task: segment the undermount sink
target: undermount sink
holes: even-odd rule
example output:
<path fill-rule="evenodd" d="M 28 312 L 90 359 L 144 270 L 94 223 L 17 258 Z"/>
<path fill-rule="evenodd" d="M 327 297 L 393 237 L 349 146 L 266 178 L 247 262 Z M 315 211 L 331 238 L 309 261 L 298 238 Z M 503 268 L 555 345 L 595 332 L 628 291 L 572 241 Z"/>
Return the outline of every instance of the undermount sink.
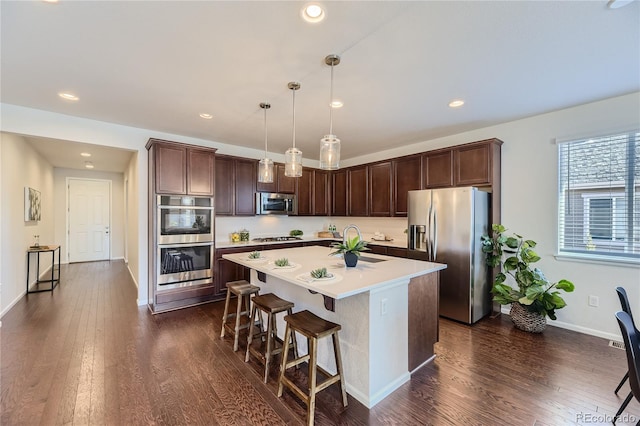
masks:
<path fill-rule="evenodd" d="M 358 260 L 360 262 L 377 263 L 386 261 L 388 259 L 381 259 L 364 256 L 360 256 Z"/>

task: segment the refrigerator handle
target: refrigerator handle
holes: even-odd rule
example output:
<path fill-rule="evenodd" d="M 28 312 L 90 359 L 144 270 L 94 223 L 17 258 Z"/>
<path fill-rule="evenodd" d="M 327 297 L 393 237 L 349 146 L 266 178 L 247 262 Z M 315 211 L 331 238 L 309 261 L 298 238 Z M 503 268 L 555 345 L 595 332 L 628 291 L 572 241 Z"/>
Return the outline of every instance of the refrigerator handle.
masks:
<path fill-rule="evenodd" d="M 429 206 L 428 212 L 426 220 L 427 228 L 426 232 L 424 234 L 425 245 L 426 245 L 427 260 L 431 261 L 431 243 L 430 239 L 431 235 L 431 220 L 432 208 L 433 207 Z"/>
<path fill-rule="evenodd" d="M 436 261 L 437 253 L 438 238 L 437 231 L 437 210 L 433 210 L 433 233 L 432 242 L 433 246 L 432 251 L 433 255 L 431 260 Z"/>

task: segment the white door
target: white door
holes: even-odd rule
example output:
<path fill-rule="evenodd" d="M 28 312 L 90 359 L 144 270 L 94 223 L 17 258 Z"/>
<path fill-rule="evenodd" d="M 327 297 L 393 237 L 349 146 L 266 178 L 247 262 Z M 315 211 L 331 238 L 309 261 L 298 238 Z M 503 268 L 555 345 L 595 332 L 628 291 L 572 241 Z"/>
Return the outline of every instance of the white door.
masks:
<path fill-rule="evenodd" d="M 108 260 L 110 252 L 110 181 L 74 179 L 69 179 L 68 192 L 69 203 L 68 211 L 69 262 L 76 262 Z"/>

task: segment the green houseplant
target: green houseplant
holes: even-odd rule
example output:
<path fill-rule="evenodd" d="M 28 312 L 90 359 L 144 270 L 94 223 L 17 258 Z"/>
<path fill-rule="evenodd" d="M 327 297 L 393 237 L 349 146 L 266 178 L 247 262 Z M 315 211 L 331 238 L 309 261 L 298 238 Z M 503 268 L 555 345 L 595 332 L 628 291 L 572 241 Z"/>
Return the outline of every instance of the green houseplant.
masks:
<path fill-rule="evenodd" d="M 534 250 L 537 245 L 535 241 L 526 239 L 518 234 L 510 236 L 505 235 L 506 229 L 503 225 L 493 224 L 491 235 L 482 236 L 482 250 L 486 256 L 486 263 L 491 267 L 501 266 L 502 271 L 496 275 L 492 290 L 494 296 L 493 300 L 503 305 L 511 304 L 511 316 L 516 327 L 526 331 L 541 332 L 546 325 L 546 317 L 556 320 L 555 311 L 566 306 L 566 302 L 560 295 L 560 290 L 571 293 L 574 289 L 574 284 L 564 278 L 553 284 L 547 279 L 540 269 L 530 266 L 541 259 Z M 506 282 L 509 276 L 518 284 L 516 289 Z"/>
<path fill-rule="evenodd" d="M 349 267 L 356 267 L 357 261 L 361 254 L 361 251 L 369 250 L 366 246 L 368 242 L 362 240 L 358 236 L 348 239 L 344 243 L 337 242 L 332 243 L 331 247 L 335 249 L 330 255 L 343 254 L 346 266 Z"/>

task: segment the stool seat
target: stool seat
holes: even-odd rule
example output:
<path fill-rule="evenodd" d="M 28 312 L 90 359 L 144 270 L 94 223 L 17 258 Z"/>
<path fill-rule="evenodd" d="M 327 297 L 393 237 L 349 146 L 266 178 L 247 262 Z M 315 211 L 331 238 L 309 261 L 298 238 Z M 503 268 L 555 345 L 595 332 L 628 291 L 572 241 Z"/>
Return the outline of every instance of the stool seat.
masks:
<path fill-rule="evenodd" d="M 285 317 L 285 321 L 293 328 L 300 333 L 308 337 L 321 338 L 341 330 L 341 325 L 323 319 L 319 317 L 307 310 L 305 310 Z"/>
<path fill-rule="evenodd" d="M 254 327 L 250 327 L 247 343 L 247 348 L 245 356 L 245 362 L 249 362 L 250 354 L 254 355 L 264 363 L 264 376 L 263 381 L 267 384 L 270 363 L 273 356 L 282 353 L 284 347 L 293 346 L 295 356 L 297 357 L 297 343 L 294 335 L 289 339 L 282 340 L 278 338 L 275 314 L 284 312 L 291 316 L 294 303 L 280 298 L 271 292 L 267 294 L 254 296 L 252 300 L 253 305 L 250 324 L 255 323 L 257 315 L 263 316 L 258 311 L 266 312 L 267 316 L 267 325 L 265 331 L 260 330 L 260 333 L 254 334 Z M 266 336 L 266 346 L 263 353 L 252 346 L 253 338 L 259 338 L 262 342 Z"/>
<path fill-rule="evenodd" d="M 222 321 L 221 333 L 220 337 L 224 338 L 227 329 L 234 334 L 234 341 L 233 350 L 237 352 L 239 343 L 239 333 L 241 329 L 250 328 L 251 322 L 241 325 L 240 323 L 243 316 L 249 319 L 250 309 L 250 301 L 251 295 L 258 295 L 260 288 L 251 284 L 245 280 L 226 282 L 227 293 Z M 235 313 L 229 313 L 229 307 L 231 294 L 237 295 L 237 308 Z M 235 316 L 235 327 L 232 328 L 228 321 Z M 246 309 L 242 310 L 243 302 Z M 262 323 L 260 320 L 260 329 L 262 329 Z"/>
<path fill-rule="evenodd" d="M 338 332 L 341 328 L 340 325 L 323 319 L 306 310 L 285 317 L 286 327 L 284 341 L 288 341 L 292 334 L 299 333 L 307 338 L 308 355 L 298 356 L 292 361 L 287 361 L 288 345 L 284 345 L 278 387 L 278 397 L 282 397 L 284 386 L 289 389 L 307 405 L 307 425 L 312 426 L 314 422 L 316 394 L 333 384 L 338 383 L 341 389 L 343 407 L 348 406 L 345 381 L 340 351 Z M 318 339 L 327 336 L 331 336 L 333 345 L 337 374 L 332 374 L 317 365 L 317 357 Z M 304 362 L 308 362 L 308 392 L 302 391 L 292 380 L 284 375 L 288 368 L 294 367 Z M 320 383 L 317 382 L 317 371 L 319 371 L 328 378 Z"/>

